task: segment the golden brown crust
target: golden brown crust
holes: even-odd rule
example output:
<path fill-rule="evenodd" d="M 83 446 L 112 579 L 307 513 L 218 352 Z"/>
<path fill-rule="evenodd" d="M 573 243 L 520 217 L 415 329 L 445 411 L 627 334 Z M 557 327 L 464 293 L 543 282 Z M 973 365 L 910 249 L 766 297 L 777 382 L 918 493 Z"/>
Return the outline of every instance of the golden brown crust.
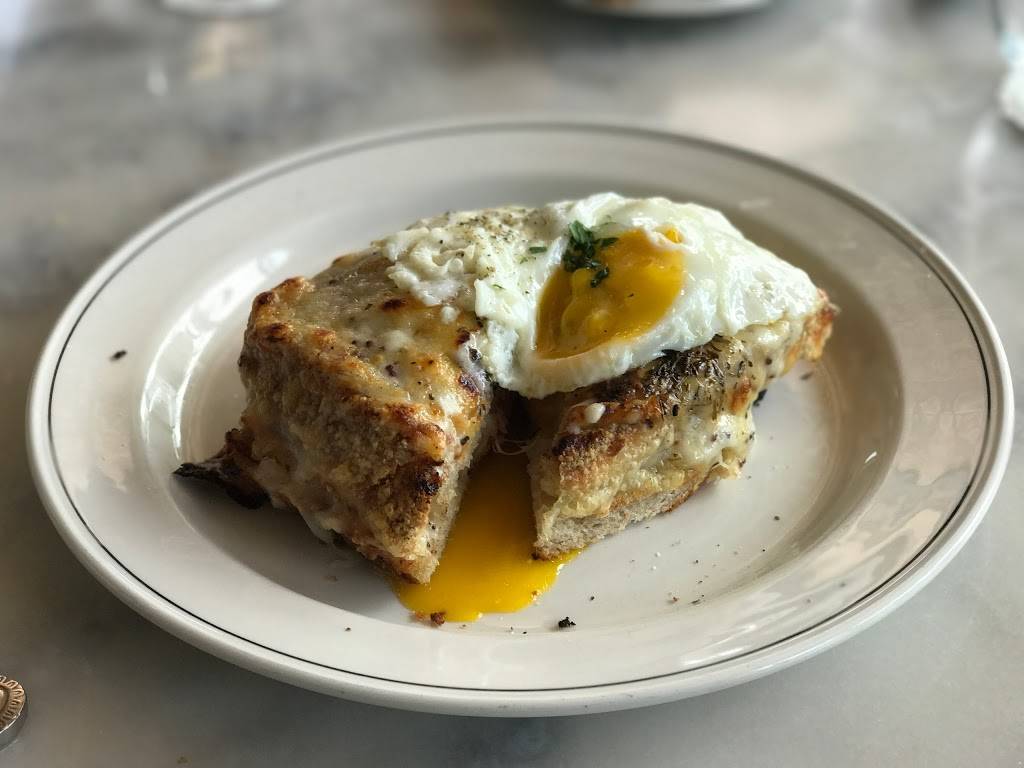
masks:
<path fill-rule="evenodd" d="M 538 533 L 535 550 L 539 557 L 549 558 L 586 545 L 635 521 L 672 509 L 710 478 L 735 474 L 743 464 L 754 429 L 750 409 L 771 379 L 787 371 L 798 359 L 817 360 L 830 333 L 835 310 L 823 293 L 820 309 L 799 325 L 786 321 L 745 331 L 731 339 L 718 338 L 689 352 L 669 353 L 649 364 L 608 381 L 552 397 L 533 405 L 534 420 L 545 427 L 531 449 L 531 473 Z"/>
<path fill-rule="evenodd" d="M 200 463 L 185 462 L 173 472 L 182 477 L 195 478 L 212 482 L 222 487 L 233 500 L 245 507 L 256 508 L 268 501 L 267 492 L 248 474 L 253 462 L 251 455 L 251 435 L 239 429 L 234 429 L 225 434 L 225 446 L 212 457 Z"/>
<path fill-rule="evenodd" d="M 386 275 L 387 261 L 373 250 L 337 260 L 313 279 L 291 278 L 254 298 L 238 366 L 248 395 L 241 427 L 218 456 L 200 465 L 186 465 L 179 473 L 217 481 L 246 498 L 237 481 L 263 488 L 275 504 L 297 509 L 321 538 L 347 540 L 365 555 L 416 581 L 426 581 L 436 565 L 474 452 L 485 449 L 490 439 L 491 388 L 481 371 L 466 371 L 457 357 L 470 336 L 465 327 L 476 320 L 465 313 L 449 325 L 441 321 L 438 308 L 425 307 L 399 292 Z"/>
<path fill-rule="evenodd" d="M 386 275 L 389 262 L 373 249 L 335 260 L 330 268 L 310 279 L 293 277 L 254 298 L 238 364 L 248 397 L 240 428 L 228 433 L 223 450 L 204 463 L 182 465 L 177 474 L 218 482 L 237 500 L 250 506 L 268 497 L 274 504 L 299 511 L 313 531 L 327 541 L 346 541 L 367 557 L 409 580 L 425 582 L 437 565 L 473 458 L 488 449 L 493 436 L 521 399 L 492 389 L 469 345 L 478 320 L 465 311 L 446 324 L 439 308 L 426 307 L 398 290 Z M 800 325 L 783 321 L 681 353 L 671 353 L 614 379 L 528 404 L 535 422 L 544 427 L 531 449 L 531 472 L 538 531 L 536 554 L 550 558 L 601 538 L 633 522 L 674 508 L 709 479 L 738 472 L 753 434 L 749 410 L 770 379 L 787 371 L 797 359 L 817 360 L 830 332 L 834 310 L 823 293 L 820 310 Z"/>

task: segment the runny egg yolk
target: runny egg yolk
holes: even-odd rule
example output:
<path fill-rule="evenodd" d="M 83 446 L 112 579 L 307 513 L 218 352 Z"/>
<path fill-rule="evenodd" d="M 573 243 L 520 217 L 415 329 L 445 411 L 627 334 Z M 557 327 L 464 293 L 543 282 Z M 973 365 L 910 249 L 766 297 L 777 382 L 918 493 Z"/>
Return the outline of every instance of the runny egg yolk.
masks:
<path fill-rule="evenodd" d="M 395 580 L 392 586 L 403 605 L 420 615 L 443 613 L 446 621 L 474 621 L 484 613 L 511 612 L 525 607 L 553 584 L 561 567 L 576 555 L 571 553 L 550 561 L 535 560 L 532 556 L 535 530 L 525 456 L 491 452 L 473 467 L 460 507 L 438 566 L 428 584 L 416 584 Z"/>
<path fill-rule="evenodd" d="M 560 268 L 549 278 L 540 301 L 536 347 L 539 356 L 550 359 L 569 357 L 589 350 L 609 341 L 635 337 L 651 329 L 663 316 L 679 295 L 684 279 L 683 252 L 676 246 L 682 239 L 677 230 L 670 228 L 660 233 L 632 229 L 620 235 L 614 242 L 598 250 L 597 259 L 609 268 L 608 276 L 594 284 L 595 270 L 579 268 L 572 273 Z"/>

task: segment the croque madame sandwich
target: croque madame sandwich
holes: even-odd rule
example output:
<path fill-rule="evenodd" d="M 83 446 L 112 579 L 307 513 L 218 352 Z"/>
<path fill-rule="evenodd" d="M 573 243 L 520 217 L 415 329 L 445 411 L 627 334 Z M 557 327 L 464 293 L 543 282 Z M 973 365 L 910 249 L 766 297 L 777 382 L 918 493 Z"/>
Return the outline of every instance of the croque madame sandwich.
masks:
<path fill-rule="evenodd" d="M 504 435 L 529 423 L 528 457 L 536 526 L 535 554 L 546 559 L 586 546 L 639 520 L 671 510 L 709 479 L 737 475 L 754 435 L 752 407 L 769 382 L 801 359 L 817 360 L 830 333 L 834 308 L 806 274 L 748 240 L 718 212 L 694 204 L 602 194 L 538 208 L 508 207 L 437 215 L 341 258 L 313 278 L 292 278 L 254 299 L 239 363 L 248 403 L 220 453 L 203 463 L 183 465 L 177 473 L 217 481 L 243 504 L 264 502 L 298 511 L 315 534 L 328 541 L 346 541 L 367 557 L 416 582 L 427 582 L 438 563 L 474 461 Z"/>

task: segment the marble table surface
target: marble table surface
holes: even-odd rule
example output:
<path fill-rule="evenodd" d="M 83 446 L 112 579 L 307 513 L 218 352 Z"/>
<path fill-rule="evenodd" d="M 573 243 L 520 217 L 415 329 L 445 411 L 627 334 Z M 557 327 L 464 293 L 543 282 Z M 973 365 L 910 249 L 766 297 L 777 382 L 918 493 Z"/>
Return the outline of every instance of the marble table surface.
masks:
<path fill-rule="evenodd" d="M 774 676 L 720 693 L 649 709 L 585 717 L 506 721 L 413 714 L 333 700 L 244 672 L 174 639 L 130 611 L 89 576 L 60 541 L 36 497 L 23 448 L 23 403 L 38 350 L 62 306 L 91 270 L 136 229 L 205 186 L 268 159 L 321 140 L 427 119 L 523 112 L 632 118 L 753 148 L 795 162 L 860 189 L 918 225 L 957 264 L 988 307 L 1007 347 L 1018 393 L 1024 392 L 1024 135 L 1001 120 L 994 100 L 1002 70 L 987 2 L 964 0 L 780 0 L 749 16 L 699 21 L 622 21 L 576 14 L 546 0 L 412 0 L 366 3 L 349 0 L 287 0 L 275 15 L 217 21 L 168 13 L 156 0 L 0 0 L 0 430 L 6 436 L 0 470 L 0 670 L 25 684 L 30 700 L 26 727 L 0 755 L 3 766 L 141 766 L 528 765 L 817 765 L 1024 766 L 1024 443 L 1018 426 L 1007 476 L 984 524 L 955 561 L 925 590 L 891 617 L 830 652 Z"/>

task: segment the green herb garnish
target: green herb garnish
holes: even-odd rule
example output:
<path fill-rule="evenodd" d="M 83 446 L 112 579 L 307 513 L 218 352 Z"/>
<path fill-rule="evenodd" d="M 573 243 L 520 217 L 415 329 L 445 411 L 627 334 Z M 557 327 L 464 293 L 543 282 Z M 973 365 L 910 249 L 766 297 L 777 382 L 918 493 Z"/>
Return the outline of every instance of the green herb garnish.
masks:
<path fill-rule="evenodd" d="M 603 280 L 609 276 L 610 270 L 608 266 L 602 265 L 596 271 L 594 276 L 590 282 L 590 286 L 595 289 Z"/>
<path fill-rule="evenodd" d="M 569 242 L 562 259 L 564 269 L 570 273 L 580 269 L 589 269 L 594 271 L 594 275 L 590 282 L 591 287 L 596 287 L 610 275 L 610 268 L 598 259 L 598 251 L 612 244 L 618 240 L 614 237 L 597 239 L 592 231 L 577 220 L 569 224 Z"/>
<path fill-rule="evenodd" d="M 547 246 L 532 246 L 528 249 L 530 253 L 535 254 L 543 253 L 547 251 Z"/>

